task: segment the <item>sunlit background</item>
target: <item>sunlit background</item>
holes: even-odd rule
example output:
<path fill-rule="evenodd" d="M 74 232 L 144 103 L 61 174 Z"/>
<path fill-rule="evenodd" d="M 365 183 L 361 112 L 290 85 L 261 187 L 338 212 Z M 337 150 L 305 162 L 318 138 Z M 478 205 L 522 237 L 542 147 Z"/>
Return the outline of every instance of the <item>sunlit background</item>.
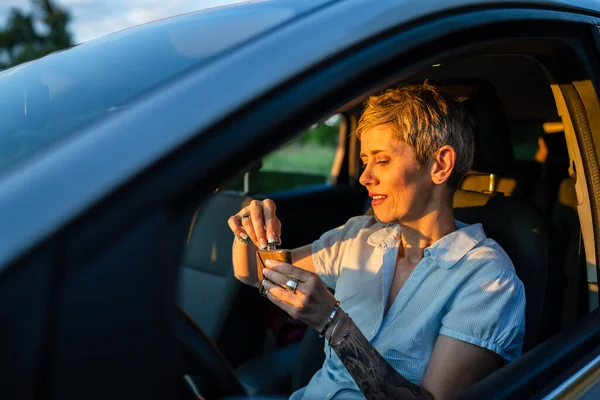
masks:
<path fill-rule="evenodd" d="M 147 22 L 171 16 L 212 7 L 241 2 L 245 0 L 106 0 L 54 0 L 51 2 L 66 10 L 72 18 L 69 25 L 74 43 L 80 43 L 126 28 Z M 32 10 L 32 0 L 0 0 L 0 22 L 3 26 L 8 18 L 13 7 L 27 13 Z"/>

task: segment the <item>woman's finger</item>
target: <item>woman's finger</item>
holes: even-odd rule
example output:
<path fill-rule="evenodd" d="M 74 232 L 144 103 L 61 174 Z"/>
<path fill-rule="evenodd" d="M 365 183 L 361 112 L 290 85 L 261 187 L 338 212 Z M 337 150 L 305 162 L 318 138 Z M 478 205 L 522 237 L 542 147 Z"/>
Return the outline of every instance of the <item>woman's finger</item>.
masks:
<path fill-rule="evenodd" d="M 270 301 L 274 304 L 279 308 L 286 312 L 288 315 L 292 315 L 294 311 L 295 307 L 287 303 L 280 299 L 270 291 L 266 291 L 266 295 L 269 301 Z"/>
<path fill-rule="evenodd" d="M 255 245 L 258 247 L 258 239 L 255 233 L 255 229 L 251 218 L 248 214 L 246 217 L 247 213 L 246 214 L 242 214 L 242 216 L 240 217 L 243 228 Z"/>
<path fill-rule="evenodd" d="M 281 246 L 282 242 L 281 237 L 281 226 L 282 226 L 281 222 L 277 217 L 276 219 L 276 223 L 275 234 L 278 246 Z"/>
<path fill-rule="evenodd" d="M 246 239 L 248 238 L 248 236 L 242 225 L 238 216 L 234 215 L 229 218 L 227 222 L 229 227 L 234 234 Z"/>
<path fill-rule="evenodd" d="M 262 249 L 266 248 L 267 246 L 264 217 L 263 210 L 263 205 L 261 201 L 253 200 L 250 204 L 249 208 L 250 212 L 250 216 L 254 230 L 257 246 Z"/>
<path fill-rule="evenodd" d="M 263 209 L 267 239 L 268 243 L 277 242 L 280 234 L 280 225 L 278 220 L 276 216 L 276 207 L 274 202 L 268 198 L 263 201 L 264 208 Z"/>
<path fill-rule="evenodd" d="M 302 306 L 300 299 L 297 295 L 268 280 L 263 280 L 262 284 L 268 294 L 270 294 L 281 302 L 284 303 L 293 308 L 297 308 Z M 288 313 L 290 311 L 286 310 Z"/>
<path fill-rule="evenodd" d="M 264 276 L 271 282 L 284 288 L 286 287 L 286 284 L 291 278 L 288 276 L 273 270 L 266 268 L 263 272 Z M 301 285 L 300 281 L 296 290 L 299 291 L 300 289 L 300 283 Z"/>
<path fill-rule="evenodd" d="M 308 282 L 313 274 L 310 272 L 305 270 L 283 262 L 275 260 L 267 260 L 266 264 L 270 269 L 286 276 L 294 279 L 300 282 Z"/>

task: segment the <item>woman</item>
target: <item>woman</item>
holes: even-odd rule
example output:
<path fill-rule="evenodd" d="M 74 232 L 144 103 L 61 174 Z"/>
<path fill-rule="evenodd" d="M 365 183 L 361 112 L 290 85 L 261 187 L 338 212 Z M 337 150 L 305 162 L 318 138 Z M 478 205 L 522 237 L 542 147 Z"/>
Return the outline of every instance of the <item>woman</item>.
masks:
<path fill-rule="evenodd" d="M 457 100 L 440 89 L 426 83 L 393 89 L 369 99 L 357 129 L 364 169 L 359 182 L 368 189 L 375 217 L 363 216 L 350 219 L 345 225 L 324 234 L 312 244 L 292 250 L 292 265 L 272 261 L 264 272 L 268 299 L 294 317 L 314 328 L 326 338 L 326 361 L 307 386 L 292 395 L 292 399 L 353 398 L 449 398 L 464 388 L 520 355 L 524 331 L 525 291 L 509 258 L 497 243 L 486 237 L 480 224 L 467 225 L 454 220 L 452 206 L 453 191 L 473 163 L 474 134 L 471 120 Z M 255 201 L 228 220 L 234 234 L 233 261 L 236 278 L 247 284 L 257 286 L 255 251 L 280 238 L 281 227 L 273 201 Z"/>

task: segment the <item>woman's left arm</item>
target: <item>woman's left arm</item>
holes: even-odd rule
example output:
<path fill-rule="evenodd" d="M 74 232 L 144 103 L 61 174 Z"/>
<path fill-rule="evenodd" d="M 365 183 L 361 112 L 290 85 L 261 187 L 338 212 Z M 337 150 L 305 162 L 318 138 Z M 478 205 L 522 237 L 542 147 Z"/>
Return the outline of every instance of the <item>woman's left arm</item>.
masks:
<path fill-rule="evenodd" d="M 503 364 L 503 360 L 493 352 L 471 344 L 443 335 L 438 336 L 427 370 L 420 386 L 414 384 L 398 373 L 370 343 L 350 318 L 346 316 L 342 321 L 346 326 L 339 333 L 340 327 L 336 328 L 335 338 L 330 339 L 330 343 L 340 359 L 352 376 L 367 399 L 449 399 L 475 382 L 498 368 Z"/>
<path fill-rule="evenodd" d="M 371 344 L 354 323 L 340 308 L 324 335 L 367 399 L 442 399 L 449 398 L 502 365 L 502 359 L 493 352 L 440 334 L 436 342 L 428 368 L 420 386 L 414 384 L 397 372 Z M 337 301 L 317 275 L 288 264 L 274 261 L 264 272 L 269 281 L 264 282 L 269 300 L 285 311 L 294 318 L 303 321 L 321 333 Z M 291 278 L 299 283 L 295 292 L 284 289 L 286 283 Z M 330 331 L 337 324 L 333 338 Z"/>

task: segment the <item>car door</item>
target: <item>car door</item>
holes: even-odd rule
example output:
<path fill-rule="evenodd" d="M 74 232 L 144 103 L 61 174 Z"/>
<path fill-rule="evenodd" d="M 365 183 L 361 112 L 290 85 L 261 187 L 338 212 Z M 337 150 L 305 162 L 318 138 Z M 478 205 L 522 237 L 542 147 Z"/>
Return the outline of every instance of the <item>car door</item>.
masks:
<path fill-rule="evenodd" d="M 119 116 L 91 128 L 86 134 L 4 178 L 0 209 L 21 215 L 23 228 L 12 234 L 6 225 L 1 232 L 13 248 L 2 251 L 2 324 L 4 331 L 2 371 L 18 365 L 3 393 L 20 397 L 75 398 L 85 392 L 88 398 L 170 397 L 174 393 L 172 322 L 177 263 L 189 220 L 197 204 L 222 182 L 240 172 L 251 160 L 268 154 L 269 144 L 279 144 L 359 95 L 375 88 L 398 70 L 413 68 L 448 49 L 519 32 L 531 34 L 532 8 L 536 16 L 534 21 L 559 22 L 571 20 L 589 30 L 592 10 L 585 14 L 553 12 L 543 7 L 504 9 L 481 4 L 478 10 L 457 9 L 439 15 L 416 5 L 402 10 L 398 3 L 342 2 L 233 53 L 183 77 L 132 105 Z M 120 167 L 128 173 L 105 175 L 107 186 L 66 217 L 32 240 L 26 235 L 47 220 L 26 217 L 26 209 L 47 185 L 54 185 L 66 171 L 76 171 L 95 158 L 112 161 L 97 165 L 116 172 Z M 558 378 L 564 366 L 554 358 L 565 348 L 570 366 L 597 341 L 597 313 L 590 313 L 589 318 L 560 338 L 562 342 L 538 351 L 501 371 L 516 379 L 502 381 L 507 391 L 515 388 L 528 395 L 553 388 L 541 385 Z M 71 206 L 72 190 L 76 182 L 85 193 L 94 182 L 85 170 L 79 178 L 63 184 L 63 204 L 47 204 L 56 208 Z M 536 375 L 533 386 L 516 378 L 517 372 L 527 370 Z M 481 385 L 495 384 L 501 398 L 512 394 L 497 386 L 502 375 L 494 375 Z M 600 184 L 590 179 L 585 197 L 596 199 Z M 598 170 L 590 153 L 581 160 L 593 176 Z M 127 163 L 110 158 L 116 147 L 126 152 Z M 248 83 L 239 71 L 240 66 L 258 73 Z M 571 348 L 559 347 L 567 337 L 581 338 Z M 273 53 L 279 56 L 267 72 L 262 68 Z M 593 231 L 599 226 L 598 216 L 590 212 Z M 24 333 L 42 329 L 43 333 L 29 337 Z M 596 255 L 595 237 L 588 252 Z M 203 115 L 197 115 L 198 104 L 205 106 Z M 452 1 L 434 11 L 448 10 Z M 547 367 L 543 375 L 534 365 Z M 225 88 L 236 88 L 222 97 Z M 579 144 L 591 134 L 584 133 Z M 467 31 L 480 26 L 481 31 Z"/>

